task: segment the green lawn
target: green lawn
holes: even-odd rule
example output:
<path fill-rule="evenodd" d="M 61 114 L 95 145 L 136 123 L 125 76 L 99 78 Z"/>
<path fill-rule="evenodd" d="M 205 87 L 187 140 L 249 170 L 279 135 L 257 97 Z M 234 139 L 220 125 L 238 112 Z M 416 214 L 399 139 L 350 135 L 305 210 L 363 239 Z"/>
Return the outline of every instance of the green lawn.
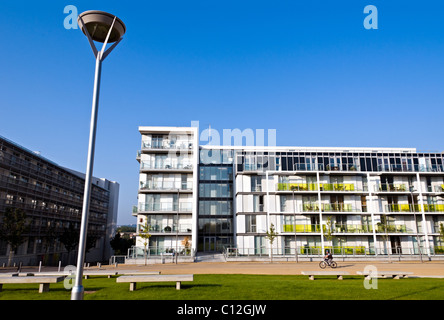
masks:
<path fill-rule="evenodd" d="M 345 277 L 341 282 L 334 277 L 320 277 L 313 281 L 308 280 L 308 276 L 270 275 L 216 275 L 194 275 L 194 282 L 183 282 L 181 291 L 175 290 L 175 283 L 137 283 L 137 291 L 129 292 L 129 283 L 116 283 L 115 278 L 93 277 L 82 282 L 85 288 L 85 300 L 325 300 L 421 300 L 444 300 L 444 279 L 378 279 L 378 289 L 364 289 L 363 278 L 355 276 Z M 0 294 L 0 300 L 70 300 L 70 291 L 66 290 L 62 282 L 50 285 L 50 292 L 38 294 L 38 285 L 7 284 L 3 285 L 3 290 Z"/>

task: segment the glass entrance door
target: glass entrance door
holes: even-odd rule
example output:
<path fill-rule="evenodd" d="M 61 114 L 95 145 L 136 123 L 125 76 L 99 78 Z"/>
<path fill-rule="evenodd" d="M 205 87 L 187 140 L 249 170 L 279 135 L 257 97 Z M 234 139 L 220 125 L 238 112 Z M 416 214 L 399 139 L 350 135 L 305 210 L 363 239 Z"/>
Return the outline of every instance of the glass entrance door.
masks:
<path fill-rule="evenodd" d="M 212 252 L 216 251 L 216 237 L 204 237 L 204 252 Z"/>

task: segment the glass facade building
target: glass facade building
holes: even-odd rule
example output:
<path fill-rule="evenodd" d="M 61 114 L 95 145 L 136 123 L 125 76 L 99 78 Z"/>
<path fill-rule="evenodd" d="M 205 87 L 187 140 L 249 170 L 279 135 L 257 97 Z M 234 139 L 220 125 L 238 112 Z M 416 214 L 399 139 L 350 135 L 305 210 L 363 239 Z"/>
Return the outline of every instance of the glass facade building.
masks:
<path fill-rule="evenodd" d="M 242 256 L 273 254 L 284 256 L 307 255 L 320 255 L 327 250 L 331 250 L 337 255 L 363 255 L 374 256 L 427 254 L 432 255 L 444 255 L 444 244 L 439 230 L 444 221 L 444 153 L 430 153 L 418 152 L 413 148 L 327 148 L 305 147 L 222 146 L 198 145 L 197 131 L 193 131 L 193 158 L 188 158 L 187 163 L 194 173 L 187 178 L 176 176 L 171 183 L 178 185 L 185 181 L 192 208 L 188 219 L 193 239 L 193 250 L 206 252 L 222 251 L 230 255 Z M 146 159 L 141 159 L 141 185 L 154 185 L 154 181 L 163 186 L 166 177 L 142 176 Z M 278 236 L 271 249 L 265 236 L 272 223 Z M 139 190 L 139 210 L 141 203 L 162 203 L 150 196 L 141 197 L 145 191 Z M 166 157 L 165 163 L 171 163 L 170 167 L 150 165 L 150 170 L 180 170 Z M 172 206 L 173 212 L 175 200 L 171 194 L 166 211 Z M 175 224 L 173 216 L 170 224 Z"/>

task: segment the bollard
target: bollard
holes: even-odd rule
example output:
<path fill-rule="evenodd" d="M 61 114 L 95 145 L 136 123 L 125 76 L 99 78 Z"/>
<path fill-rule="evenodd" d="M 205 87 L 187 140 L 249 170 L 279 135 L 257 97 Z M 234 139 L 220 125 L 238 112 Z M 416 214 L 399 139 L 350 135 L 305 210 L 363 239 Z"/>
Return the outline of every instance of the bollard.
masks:
<path fill-rule="evenodd" d="M 59 261 L 58 270 L 59 273 L 61 269 L 61 261 Z"/>
<path fill-rule="evenodd" d="M 41 272 L 42 262 L 41 260 L 39 263 L 39 271 L 37 272 Z"/>

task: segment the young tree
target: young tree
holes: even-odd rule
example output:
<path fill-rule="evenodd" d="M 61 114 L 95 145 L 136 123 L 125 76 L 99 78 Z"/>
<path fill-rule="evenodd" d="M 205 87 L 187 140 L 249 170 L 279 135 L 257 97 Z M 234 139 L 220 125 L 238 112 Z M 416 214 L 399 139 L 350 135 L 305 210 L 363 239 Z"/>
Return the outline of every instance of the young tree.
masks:
<path fill-rule="evenodd" d="M 146 266 L 147 262 L 147 247 L 149 244 L 149 239 L 151 236 L 151 234 L 149 232 L 150 227 L 148 224 L 148 222 L 145 222 L 145 225 L 142 225 L 138 235 L 143 239 L 144 248 L 145 264 Z"/>
<path fill-rule="evenodd" d="M 6 209 L 0 224 L 0 239 L 4 240 L 10 245 L 10 249 L 8 259 L 8 266 L 11 265 L 14 254 L 19 246 L 25 241 L 24 235 L 29 232 L 30 227 L 28 222 L 26 213 L 22 209 L 10 207 Z"/>
<path fill-rule="evenodd" d="M 272 249 L 273 243 L 276 238 L 278 234 L 275 230 L 274 224 L 272 222 L 268 231 L 267 229 L 266 235 L 265 237 L 267 238 L 270 244 L 270 255 L 271 263 L 273 260 L 273 251 Z"/>
<path fill-rule="evenodd" d="M 378 229 L 379 231 L 383 231 L 382 237 L 385 242 L 385 246 L 386 246 L 390 264 L 391 262 L 391 255 L 390 251 L 388 247 L 388 238 L 389 240 L 388 231 L 388 220 L 386 215 L 384 214 L 382 215 L 381 216 L 381 222 L 377 223 Z"/>
<path fill-rule="evenodd" d="M 326 228 L 324 234 L 324 236 L 327 241 L 331 241 L 331 245 L 332 247 L 331 253 L 333 254 L 333 237 L 334 239 L 333 231 L 332 226 L 333 228 L 332 221 L 332 216 L 328 216 L 325 224 Z"/>
<path fill-rule="evenodd" d="M 190 244 L 189 237 L 185 237 L 183 241 L 182 239 L 182 242 L 181 242 L 184 247 L 184 252 L 185 254 L 189 254 L 190 252 L 191 242 Z"/>
<path fill-rule="evenodd" d="M 68 227 L 69 228 L 65 228 L 63 233 L 59 236 L 59 240 L 64 246 L 68 253 L 68 263 L 70 263 L 70 255 L 71 251 L 75 249 L 79 242 L 79 237 L 80 233 L 79 230 L 74 229 L 74 227 L 73 223 L 70 223 Z"/>

